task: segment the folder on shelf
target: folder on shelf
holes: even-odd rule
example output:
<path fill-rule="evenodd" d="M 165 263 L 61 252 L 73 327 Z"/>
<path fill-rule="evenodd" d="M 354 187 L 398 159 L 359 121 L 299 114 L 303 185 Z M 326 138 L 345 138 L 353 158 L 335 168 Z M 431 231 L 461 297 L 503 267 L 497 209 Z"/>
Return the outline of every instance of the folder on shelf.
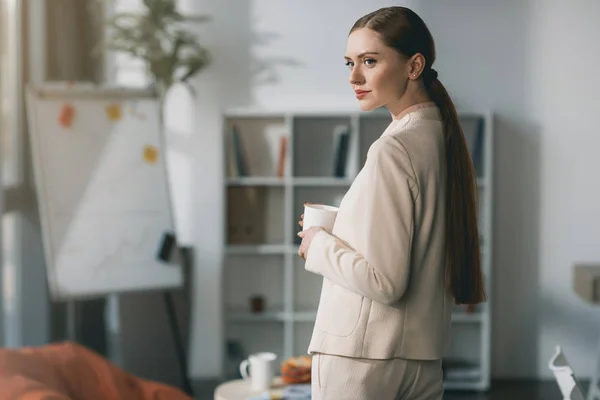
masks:
<path fill-rule="evenodd" d="M 233 125 L 231 134 L 232 136 L 232 143 L 234 152 L 236 169 L 237 169 L 237 176 L 244 177 L 249 175 L 249 172 L 247 166 L 246 158 L 238 129 L 235 125 Z"/>
<path fill-rule="evenodd" d="M 348 153 L 350 134 L 350 127 L 346 125 L 343 125 L 335 127 L 333 135 L 334 137 L 334 154 L 333 175 L 336 177 L 346 177 L 346 167 L 347 163 Z"/>
<path fill-rule="evenodd" d="M 227 244 L 259 244 L 264 242 L 266 231 L 265 221 L 266 209 L 266 194 L 267 189 L 263 187 L 228 187 L 227 206 Z"/>
<path fill-rule="evenodd" d="M 282 136 L 280 139 L 280 144 L 278 161 L 277 168 L 277 176 L 280 177 L 284 177 L 285 173 L 286 160 L 287 152 L 287 144 L 288 140 L 287 136 Z"/>

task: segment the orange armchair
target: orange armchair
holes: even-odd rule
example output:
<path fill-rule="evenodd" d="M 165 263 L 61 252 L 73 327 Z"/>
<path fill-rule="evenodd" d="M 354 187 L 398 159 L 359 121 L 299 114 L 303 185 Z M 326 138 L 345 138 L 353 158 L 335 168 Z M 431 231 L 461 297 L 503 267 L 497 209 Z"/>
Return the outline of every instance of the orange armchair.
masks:
<path fill-rule="evenodd" d="M 0 349 L 0 400 L 85 400 L 90 399 L 125 400 L 193 400 L 189 396 L 175 387 L 139 378 L 122 370 L 97 353 L 83 346 L 70 342 L 64 342 L 45 346 L 16 349 Z"/>

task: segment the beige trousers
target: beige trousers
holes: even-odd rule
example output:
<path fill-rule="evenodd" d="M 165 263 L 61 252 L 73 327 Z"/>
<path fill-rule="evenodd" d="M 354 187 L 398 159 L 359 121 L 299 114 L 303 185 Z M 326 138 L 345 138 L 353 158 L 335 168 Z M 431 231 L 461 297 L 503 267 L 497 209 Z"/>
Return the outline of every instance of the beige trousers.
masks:
<path fill-rule="evenodd" d="M 441 400 L 443 396 L 443 382 L 441 364 L 441 360 L 427 361 L 399 359 L 379 360 L 344 357 L 324 354 L 314 354 L 312 362 L 312 400 Z"/>

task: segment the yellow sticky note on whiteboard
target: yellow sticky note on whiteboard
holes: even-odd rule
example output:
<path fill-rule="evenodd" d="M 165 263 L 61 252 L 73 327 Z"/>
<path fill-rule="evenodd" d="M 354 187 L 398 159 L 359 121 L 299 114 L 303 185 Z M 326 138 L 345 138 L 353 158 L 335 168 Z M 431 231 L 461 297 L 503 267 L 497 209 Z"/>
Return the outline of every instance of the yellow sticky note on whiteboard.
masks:
<path fill-rule="evenodd" d="M 159 153 L 157 148 L 156 147 L 151 145 L 146 145 L 143 152 L 143 157 L 144 161 L 150 164 L 155 164 L 158 160 Z"/>
<path fill-rule="evenodd" d="M 122 113 L 121 106 L 118 104 L 114 103 L 109 105 L 106 108 L 106 114 L 109 120 L 112 121 L 117 121 L 121 119 L 122 117 Z"/>

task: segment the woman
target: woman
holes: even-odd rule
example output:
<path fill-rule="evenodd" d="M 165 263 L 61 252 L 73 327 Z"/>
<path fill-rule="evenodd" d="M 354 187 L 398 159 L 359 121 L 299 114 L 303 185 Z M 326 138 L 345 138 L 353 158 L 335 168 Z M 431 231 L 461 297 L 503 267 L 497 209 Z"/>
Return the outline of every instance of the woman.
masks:
<path fill-rule="evenodd" d="M 443 392 L 441 360 L 450 332 L 450 320 L 453 304 L 474 304 L 485 301 L 478 240 L 476 184 L 474 170 L 454 105 L 432 67 L 435 60 L 434 40 L 424 22 L 411 10 L 401 7 L 387 7 L 358 19 L 348 37 L 346 61 L 350 71 L 350 83 L 364 111 L 386 106 L 393 119 L 388 127 L 370 147 L 365 165 L 344 197 L 332 233 L 316 226 L 298 234 L 303 238 L 298 254 L 305 259 L 305 270 L 324 276 L 322 291 L 309 351 L 313 356 L 312 399 L 336 400 L 441 399 Z"/>

